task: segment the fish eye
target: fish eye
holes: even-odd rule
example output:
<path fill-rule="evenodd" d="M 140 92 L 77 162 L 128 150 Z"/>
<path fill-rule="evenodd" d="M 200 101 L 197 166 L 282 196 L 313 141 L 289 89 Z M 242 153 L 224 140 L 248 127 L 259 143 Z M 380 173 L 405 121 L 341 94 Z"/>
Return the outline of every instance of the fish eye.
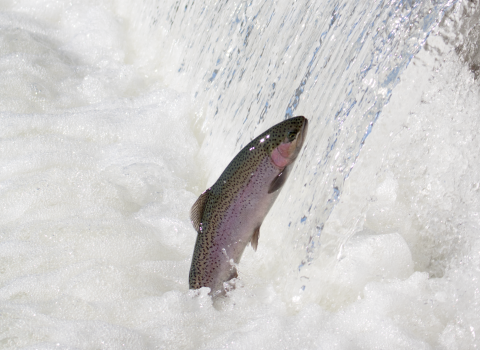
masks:
<path fill-rule="evenodd" d="M 290 141 L 291 141 L 295 140 L 296 136 L 297 133 L 294 131 L 290 131 L 287 136 L 289 140 Z"/>

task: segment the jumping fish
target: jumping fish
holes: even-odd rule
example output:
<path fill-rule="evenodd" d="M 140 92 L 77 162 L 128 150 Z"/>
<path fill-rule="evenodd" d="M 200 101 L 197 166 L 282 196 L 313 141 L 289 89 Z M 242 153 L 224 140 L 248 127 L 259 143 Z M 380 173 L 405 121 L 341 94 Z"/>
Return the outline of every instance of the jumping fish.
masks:
<path fill-rule="evenodd" d="M 191 208 L 190 219 L 198 234 L 193 254 L 189 277 L 189 289 L 196 289 L 209 286 L 211 295 L 225 294 L 224 282 L 237 277 L 235 265 L 238 264 L 246 246 L 250 242 L 254 250 L 257 248 L 261 224 L 278 195 L 290 172 L 292 165 L 300 151 L 307 133 L 308 120 L 301 115 L 278 123 L 253 140 L 236 155 L 213 186 L 204 191 Z"/>

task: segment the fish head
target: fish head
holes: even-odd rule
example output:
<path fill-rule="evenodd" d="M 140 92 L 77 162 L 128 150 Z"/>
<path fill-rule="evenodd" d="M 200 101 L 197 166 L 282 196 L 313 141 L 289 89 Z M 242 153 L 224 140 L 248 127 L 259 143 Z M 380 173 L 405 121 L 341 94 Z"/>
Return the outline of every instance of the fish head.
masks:
<path fill-rule="evenodd" d="M 302 147 L 307 134 L 308 124 L 308 120 L 302 116 L 298 116 L 284 121 L 267 130 L 265 138 L 268 138 L 268 141 L 265 146 L 266 146 L 268 154 L 270 154 L 272 161 L 277 167 L 282 169 L 294 162 Z"/>

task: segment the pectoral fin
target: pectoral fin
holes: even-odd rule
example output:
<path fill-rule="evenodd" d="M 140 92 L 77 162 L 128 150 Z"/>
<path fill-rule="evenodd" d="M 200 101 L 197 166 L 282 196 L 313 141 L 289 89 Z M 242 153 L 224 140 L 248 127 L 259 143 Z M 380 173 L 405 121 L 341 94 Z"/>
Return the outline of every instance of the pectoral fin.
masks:
<path fill-rule="evenodd" d="M 274 192 L 280 189 L 284 184 L 288 176 L 288 172 L 286 167 L 279 175 L 275 177 L 275 178 L 271 183 L 268 192 L 269 194 Z"/>
<path fill-rule="evenodd" d="M 257 250 L 258 242 L 260 231 L 260 226 L 258 226 L 254 231 L 254 232 L 250 241 L 252 247 L 255 251 Z"/>
<path fill-rule="evenodd" d="M 192 223 L 193 226 L 198 233 L 200 233 L 200 229 L 201 221 L 207 200 L 210 192 L 210 188 L 208 189 L 202 193 L 193 205 L 190 212 L 190 219 Z"/>

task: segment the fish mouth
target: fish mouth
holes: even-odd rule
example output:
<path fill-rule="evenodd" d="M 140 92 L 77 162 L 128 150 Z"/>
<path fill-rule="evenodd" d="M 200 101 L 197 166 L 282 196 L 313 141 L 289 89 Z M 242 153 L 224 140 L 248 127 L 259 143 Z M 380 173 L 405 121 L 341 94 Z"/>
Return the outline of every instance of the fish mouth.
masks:
<path fill-rule="evenodd" d="M 289 150 L 287 149 L 282 149 L 282 147 L 278 147 L 277 150 L 278 152 L 283 158 L 288 159 L 293 162 L 297 157 L 300 152 L 305 140 L 308 129 L 308 119 L 302 116 L 301 116 L 297 118 L 302 118 L 303 122 L 301 127 L 297 134 L 295 139 L 292 143 L 294 144 L 294 148 Z"/>
<path fill-rule="evenodd" d="M 295 119 L 301 119 L 302 123 L 300 129 L 297 133 L 295 138 L 293 141 L 289 141 L 287 137 L 284 141 L 271 152 L 270 156 L 272 161 L 277 167 L 282 169 L 292 163 L 297 157 L 300 152 L 304 142 L 308 128 L 308 120 L 302 116 L 300 116 Z"/>
<path fill-rule="evenodd" d="M 301 129 L 298 134 L 297 139 L 297 148 L 299 149 L 303 146 L 304 140 L 306 137 L 308 130 L 308 119 L 304 118 L 304 122 Z"/>
<path fill-rule="evenodd" d="M 308 119 L 302 116 L 303 122 L 301 128 L 297 134 L 297 136 L 295 142 L 295 150 L 293 159 L 295 159 L 299 153 L 304 143 L 308 130 Z"/>

